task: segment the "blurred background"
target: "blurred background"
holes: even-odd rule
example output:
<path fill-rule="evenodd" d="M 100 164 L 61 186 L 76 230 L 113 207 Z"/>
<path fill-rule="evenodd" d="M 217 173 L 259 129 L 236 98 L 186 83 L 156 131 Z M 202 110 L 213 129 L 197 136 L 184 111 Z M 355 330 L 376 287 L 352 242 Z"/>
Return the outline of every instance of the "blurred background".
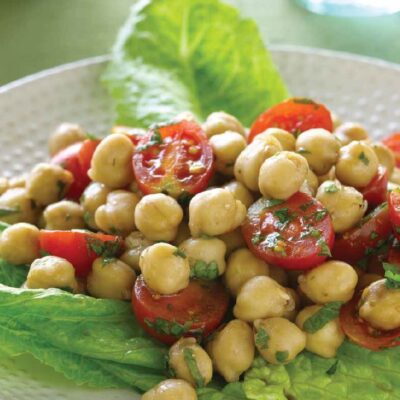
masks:
<path fill-rule="evenodd" d="M 127 16 L 132 0 L 0 0 L 0 85 L 38 71 L 61 64 L 109 52 L 119 28 Z M 400 14 L 386 16 L 362 18 L 348 18 L 313 14 L 300 7 L 294 0 L 224 0 L 239 7 L 243 14 L 256 19 L 266 44 L 279 45 L 286 44 L 316 47 L 349 52 L 383 59 L 389 61 L 400 63 Z"/>

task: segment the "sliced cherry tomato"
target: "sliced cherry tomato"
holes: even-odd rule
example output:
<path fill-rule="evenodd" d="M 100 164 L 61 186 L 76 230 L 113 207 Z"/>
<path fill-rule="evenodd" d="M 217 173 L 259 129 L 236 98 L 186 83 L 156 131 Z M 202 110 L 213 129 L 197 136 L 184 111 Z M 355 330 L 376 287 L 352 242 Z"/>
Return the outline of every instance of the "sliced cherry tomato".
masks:
<path fill-rule="evenodd" d="M 390 237 L 392 232 L 392 228 L 389 216 L 388 203 L 384 203 L 362 219 L 358 225 L 341 235 L 337 235 L 334 248 L 332 253 L 334 258 L 340 260 L 353 264 L 358 262 L 366 257 L 376 254 Z"/>
<path fill-rule="evenodd" d="M 43 253 L 61 257 L 67 260 L 74 266 L 77 276 L 84 278 L 90 273 L 94 260 L 99 257 L 109 258 L 117 256 L 123 251 L 123 241 L 121 237 L 116 236 L 77 230 L 67 231 L 56 231 L 42 230 L 39 234 L 40 249 Z"/>
<path fill-rule="evenodd" d="M 399 239 L 400 237 L 400 189 L 395 189 L 390 192 L 389 197 L 389 213 L 395 236 Z"/>
<path fill-rule="evenodd" d="M 76 143 L 62 150 L 52 158 L 51 163 L 59 165 L 72 173 L 74 180 L 65 197 L 74 200 L 78 200 L 83 192 L 90 182 L 90 179 L 87 173 L 90 167 L 91 160 L 95 150 L 100 141 L 88 139 L 82 142 Z"/>
<path fill-rule="evenodd" d="M 305 98 L 291 98 L 268 109 L 264 113 L 259 116 L 252 126 L 247 140 L 251 143 L 255 136 L 269 128 L 280 128 L 288 131 L 296 135 L 304 131 L 314 128 L 322 128 L 332 132 L 333 130 L 333 125 L 330 112 L 324 105 L 316 103 L 312 100 Z"/>
<path fill-rule="evenodd" d="M 249 208 L 247 217 L 242 227 L 243 234 L 249 248 L 254 254 L 269 263 L 288 269 L 308 269 L 316 266 L 324 261 L 330 254 L 335 238 L 331 219 L 326 209 L 316 200 L 307 194 L 299 192 L 285 201 L 260 199 Z"/>
<path fill-rule="evenodd" d="M 400 132 L 391 135 L 382 140 L 383 144 L 384 144 L 389 148 L 391 149 L 395 156 L 396 164 L 397 167 L 400 167 Z"/>
<path fill-rule="evenodd" d="M 136 148 L 133 158 L 133 166 L 138 186 L 144 194 L 157 193 L 166 193 L 176 198 L 182 195 L 195 194 L 205 189 L 211 177 L 213 169 L 213 154 L 212 149 L 208 142 L 207 138 L 198 124 L 188 121 L 181 122 L 152 128 L 140 142 Z"/>
<path fill-rule="evenodd" d="M 134 128 L 125 126 L 117 125 L 118 126 L 113 126 L 111 130 L 112 133 L 117 133 L 126 135 L 131 140 L 135 147 L 136 146 L 137 146 L 140 140 L 142 140 L 144 135 L 145 135 L 145 131 L 143 129 L 139 128 Z"/>
<path fill-rule="evenodd" d="M 369 206 L 375 207 L 381 204 L 387 200 L 387 194 L 388 176 L 387 169 L 383 166 L 379 166 L 378 171 L 376 175 L 366 187 L 361 190 L 365 200 L 367 200 Z"/>
<path fill-rule="evenodd" d="M 360 318 L 358 311 L 358 306 L 360 298 L 360 294 L 351 299 L 352 300 L 341 307 L 340 314 L 340 324 L 343 331 L 350 340 L 360 346 L 371 350 L 376 351 L 386 348 L 395 347 L 400 345 L 400 328 L 398 329 L 387 331 L 383 331 L 372 328 L 367 322 Z"/>
<path fill-rule="evenodd" d="M 138 276 L 134 287 L 132 299 L 132 308 L 139 323 L 148 334 L 164 343 L 171 345 L 182 336 L 191 336 L 206 337 L 216 329 L 220 324 L 228 308 L 229 296 L 220 282 L 216 281 L 206 281 L 192 280 L 187 288 L 176 294 L 170 295 L 160 295 L 152 291 L 146 284 L 142 276 Z"/>

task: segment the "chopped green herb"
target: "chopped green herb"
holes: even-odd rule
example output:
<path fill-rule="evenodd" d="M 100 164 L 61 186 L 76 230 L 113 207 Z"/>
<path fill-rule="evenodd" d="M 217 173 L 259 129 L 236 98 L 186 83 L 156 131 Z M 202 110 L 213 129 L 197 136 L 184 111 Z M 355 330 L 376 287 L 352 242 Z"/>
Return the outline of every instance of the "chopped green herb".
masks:
<path fill-rule="evenodd" d="M 299 207 L 301 210 L 305 212 L 306 211 L 314 204 L 314 201 L 310 201 L 304 204 Z"/>
<path fill-rule="evenodd" d="M 264 350 L 268 348 L 268 342 L 270 338 L 268 334 L 265 329 L 261 327 L 261 328 L 258 329 L 255 336 L 255 343 L 257 347 L 261 350 Z"/>
<path fill-rule="evenodd" d="M 196 359 L 194 352 L 191 348 L 187 347 L 183 349 L 183 354 L 185 362 L 195 383 L 198 388 L 204 387 L 205 385 L 205 380 L 203 376 L 201 375 Z"/>
<path fill-rule="evenodd" d="M 1 207 L 0 210 L 0 217 L 3 217 L 15 214 L 18 214 L 20 211 L 21 210 L 17 207 Z"/>
<path fill-rule="evenodd" d="M 90 140 L 99 140 L 99 138 L 95 135 L 87 131 L 85 133 L 85 137 Z"/>
<path fill-rule="evenodd" d="M 385 286 L 391 289 L 400 289 L 400 268 L 396 265 L 389 263 L 384 263 L 386 262 L 382 263 L 385 272 L 384 276 L 386 277 Z"/>
<path fill-rule="evenodd" d="M 319 211 L 318 211 L 313 214 L 315 218 L 316 221 L 319 221 L 325 218 L 328 213 L 326 209 L 324 209 Z"/>
<path fill-rule="evenodd" d="M 215 237 L 204 233 L 203 232 L 200 236 L 200 238 L 207 240 L 210 240 L 214 238 Z"/>
<path fill-rule="evenodd" d="M 180 249 L 179 248 L 172 254 L 178 257 L 180 257 L 184 259 L 187 257 L 185 253 Z"/>
<path fill-rule="evenodd" d="M 211 261 L 210 263 L 206 263 L 206 262 L 201 260 L 197 260 L 193 266 L 191 270 L 191 277 L 201 279 L 211 280 L 215 279 L 219 276 L 219 272 L 218 265 L 216 261 Z"/>
<path fill-rule="evenodd" d="M 376 231 L 372 231 L 370 235 L 371 240 L 374 240 L 378 238 L 379 236 L 379 235 Z"/>
<path fill-rule="evenodd" d="M 45 250 L 44 249 L 40 249 L 39 251 L 39 255 L 42 257 L 50 256 L 51 254 Z"/>
<path fill-rule="evenodd" d="M 397 225 L 395 229 L 396 233 L 400 233 L 400 227 L 398 226 Z"/>
<path fill-rule="evenodd" d="M 317 242 L 317 244 L 320 248 L 320 252 L 317 254 L 320 256 L 324 256 L 331 257 L 331 253 L 330 249 L 325 240 L 322 236 Z"/>
<path fill-rule="evenodd" d="M 336 373 L 339 362 L 339 360 L 335 360 L 335 361 L 332 365 L 326 372 L 327 375 L 334 375 Z"/>
<path fill-rule="evenodd" d="M 289 353 L 288 351 L 278 351 L 275 353 L 275 357 L 278 362 L 282 363 L 286 361 L 288 359 Z"/>
<path fill-rule="evenodd" d="M 116 258 L 110 257 L 106 257 L 108 258 L 103 258 L 102 261 L 102 266 L 104 267 L 117 260 Z"/>
<path fill-rule="evenodd" d="M 155 130 L 151 136 L 149 141 L 146 144 L 139 146 L 136 147 L 136 151 L 140 152 L 146 150 L 151 147 L 155 145 L 162 144 L 163 142 L 162 136 L 158 130 Z"/>
<path fill-rule="evenodd" d="M 285 201 L 284 200 L 276 199 L 266 199 L 264 203 L 264 208 L 270 208 L 281 204 Z"/>
<path fill-rule="evenodd" d="M 104 241 L 104 242 L 97 238 L 88 236 L 86 239 L 87 246 L 89 250 L 93 251 L 98 257 L 102 256 L 104 258 L 114 258 L 118 253 L 120 249 L 121 245 L 119 238 L 114 240 Z"/>
<path fill-rule="evenodd" d="M 89 226 L 91 221 L 91 216 L 90 212 L 86 211 L 85 210 L 83 217 L 85 224 Z"/>
<path fill-rule="evenodd" d="M 306 104 L 319 105 L 316 103 L 312 100 L 308 98 L 293 98 L 292 101 L 297 104 Z"/>
<path fill-rule="evenodd" d="M 252 237 L 251 242 L 255 245 L 256 245 L 262 242 L 265 238 L 265 236 L 260 233 L 257 233 Z"/>
<path fill-rule="evenodd" d="M 324 188 L 325 193 L 335 193 L 339 191 L 339 188 L 335 185 L 337 184 L 332 183 L 331 184 L 325 185 Z"/>
<path fill-rule="evenodd" d="M 58 194 L 58 198 L 60 199 L 64 196 L 64 192 L 66 187 L 66 183 L 64 181 L 58 180 L 57 179 Z"/>
<path fill-rule="evenodd" d="M 319 310 L 306 320 L 303 325 L 304 330 L 309 333 L 314 333 L 318 331 L 324 327 L 328 323 L 338 317 L 341 307 L 343 303 L 339 301 L 331 302 L 326 304 Z"/>
<path fill-rule="evenodd" d="M 360 161 L 362 161 L 364 165 L 368 166 L 370 161 L 367 157 L 364 152 L 361 152 L 358 157 Z"/>
<path fill-rule="evenodd" d="M 282 224 L 286 223 L 290 221 L 291 217 L 289 213 L 289 209 L 287 208 L 281 208 L 281 209 L 274 211 L 274 213 L 273 214 L 278 218 L 280 223 Z"/>
<path fill-rule="evenodd" d="M 177 200 L 179 204 L 183 207 L 187 207 L 189 204 L 192 197 L 193 196 L 189 193 L 185 191 L 184 191 L 178 196 Z"/>
<path fill-rule="evenodd" d="M 367 258 L 363 258 L 357 262 L 356 265 L 361 269 L 365 271 L 366 271 L 368 264 L 368 260 Z"/>
<path fill-rule="evenodd" d="M 186 333 L 191 329 L 192 323 L 188 321 L 184 324 L 181 324 L 175 321 L 170 321 L 157 317 L 153 322 L 148 319 L 143 320 L 146 324 L 146 325 L 153 329 L 157 332 L 161 334 L 170 335 L 174 336 L 179 337 Z"/>
<path fill-rule="evenodd" d="M 311 154 L 311 151 L 308 150 L 304 148 L 299 148 L 297 151 L 297 153 L 302 154 Z"/>

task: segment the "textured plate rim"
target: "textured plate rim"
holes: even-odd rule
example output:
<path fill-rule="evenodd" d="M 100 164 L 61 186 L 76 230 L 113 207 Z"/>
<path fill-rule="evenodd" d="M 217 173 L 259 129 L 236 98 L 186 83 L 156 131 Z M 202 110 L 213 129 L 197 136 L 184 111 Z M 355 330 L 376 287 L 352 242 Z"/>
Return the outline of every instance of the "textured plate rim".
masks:
<path fill-rule="evenodd" d="M 292 45 L 282 44 L 284 45 L 271 45 L 267 47 L 272 53 L 276 52 L 283 53 L 298 53 L 302 54 L 320 56 L 328 58 L 340 59 L 348 61 L 353 61 L 391 70 L 397 70 L 400 74 L 400 64 L 373 57 L 346 52 L 320 48 L 316 47 L 312 47 Z M 40 71 L 26 76 L 10 82 L 0 87 L 0 94 L 3 94 L 11 90 L 40 79 L 53 75 L 78 68 L 101 64 L 111 60 L 111 55 L 107 54 L 83 59 L 63 64 Z"/>

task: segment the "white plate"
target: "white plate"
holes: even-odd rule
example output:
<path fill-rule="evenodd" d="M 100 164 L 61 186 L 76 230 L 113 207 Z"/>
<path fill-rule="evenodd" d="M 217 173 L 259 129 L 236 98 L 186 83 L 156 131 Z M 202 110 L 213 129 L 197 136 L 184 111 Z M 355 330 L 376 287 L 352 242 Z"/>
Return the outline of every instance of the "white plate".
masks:
<path fill-rule="evenodd" d="M 17 81 L 0 88 L 0 169 L 2 175 L 10 176 L 22 173 L 38 162 L 46 159 L 46 141 L 49 133 L 62 121 L 76 121 L 91 132 L 98 133 L 106 131 L 111 124 L 110 102 L 98 81 L 107 57 L 96 57 L 48 70 Z M 274 47 L 272 51 L 275 60 L 293 95 L 312 97 L 324 103 L 344 120 L 358 121 L 364 124 L 376 138 L 400 129 L 400 66 L 372 59 L 328 51 L 295 47 Z M 40 400 L 44 399 L 87 400 L 133 400 L 132 392 L 112 390 L 99 391 L 76 387 L 61 376 L 28 357 L 24 356 L 14 360 L 0 360 L 0 400 Z"/>

